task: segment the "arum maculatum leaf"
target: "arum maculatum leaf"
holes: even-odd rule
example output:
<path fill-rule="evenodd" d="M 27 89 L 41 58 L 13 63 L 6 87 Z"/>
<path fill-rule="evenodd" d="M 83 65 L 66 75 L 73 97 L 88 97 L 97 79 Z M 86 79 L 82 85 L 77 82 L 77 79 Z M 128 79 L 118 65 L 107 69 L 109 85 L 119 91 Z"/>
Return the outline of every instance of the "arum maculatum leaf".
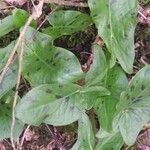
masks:
<path fill-rule="evenodd" d="M 39 32 L 35 34 L 36 30 L 32 29 L 34 28 L 29 27 L 25 36 L 26 43 L 25 50 L 25 54 L 23 64 L 23 73 L 25 77 L 33 86 L 45 83 L 52 83 L 56 82 L 63 83 L 63 84 L 68 83 L 75 82 L 83 77 L 84 75 L 81 69 L 81 66 L 76 56 L 72 53 L 62 48 L 52 46 L 52 40 L 50 36 L 44 34 Z"/>
<path fill-rule="evenodd" d="M 88 3 L 91 11 L 91 15 L 98 29 L 98 33 L 100 37 L 102 37 L 108 49 L 112 56 L 114 63 L 114 57 L 116 57 L 124 70 L 128 73 L 132 73 L 133 64 L 134 60 L 134 33 L 136 25 L 137 8 L 138 4 L 137 6 L 138 1 L 136 0 L 102 0 L 88 0 Z M 112 60 L 110 66 L 112 67 Z"/>
<path fill-rule="evenodd" d="M 125 92 L 122 93 L 121 96 L 120 100 L 117 106 L 117 110 L 116 117 L 114 118 L 113 127 L 114 125 L 114 130 L 119 130 L 121 133 L 126 144 L 130 146 L 133 145 L 137 137 L 137 136 L 142 129 L 145 123 L 148 123 L 146 122 L 150 121 L 150 75 L 150 65 L 146 66 L 138 72 L 135 76 L 130 82 L 130 83 Z"/>
<path fill-rule="evenodd" d="M 54 38 L 58 38 L 60 36 L 65 35 L 69 35 L 75 32 L 77 32 L 85 29 L 90 25 L 92 24 L 92 20 L 90 16 L 86 14 L 82 13 L 78 11 L 68 10 L 58 10 L 60 11 L 56 11 L 48 16 L 47 19 L 52 26 L 49 27 L 43 30 L 44 33 L 49 35 L 53 37 Z"/>

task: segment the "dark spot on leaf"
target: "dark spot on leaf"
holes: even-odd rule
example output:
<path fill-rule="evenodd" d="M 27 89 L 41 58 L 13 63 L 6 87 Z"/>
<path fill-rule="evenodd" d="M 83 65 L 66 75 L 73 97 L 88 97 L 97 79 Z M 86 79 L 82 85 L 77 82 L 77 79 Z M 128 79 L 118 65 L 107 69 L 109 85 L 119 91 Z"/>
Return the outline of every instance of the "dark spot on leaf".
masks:
<path fill-rule="evenodd" d="M 29 74 L 31 73 L 27 72 L 27 76 L 31 75 Z"/>
<path fill-rule="evenodd" d="M 127 93 L 126 98 L 129 100 L 130 97 Z"/>
<path fill-rule="evenodd" d="M 72 58 L 66 58 L 63 60 L 68 61 L 72 60 L 70 59 Z"/>
<path fill-rule="evenodd" d="M 50 93 L 49 94 L 53 92 L 49 89 L 46 89 L 46 93 Z"/>
<path fill-rule="evenodd" d="M 39 61 L 38 57 L 36 60 L 37 61 Z"/>
<path fill-rule="evenodd" d="M 55 99 L 58 99 L 63 98 L 61 97 L 63 96 L 59 95 L 54 96 L 57 98 Z"/>
<path fill-rule="evenodd" d="M 62 86 L 60 83 L 59 88 L 63 88 L 63 84 Z"/>
<path fill-rule="evenodd" d="M 146 88 L 143 84 L 141 87 L 141 90 L 144 90 Z"/>
<path fill-rule="evenodd" d="M 5 105 L 5 102 L 3 101 L 0 102 L 1 105 Z"/>
<path fill-rule="evenodd" d="M 110 29 L 110 24 L 109 25 L 108 23 L 107 28 Z"/>
<path fill-rule="evenodd" d="M 134 101 L 135 99 L 135 97 L 132 97 L 131 100 Z"/>
<path fill-rule="evenodd" d="M 56 63 L 51 64 L 54 66 L 56 66 Z"/>
<path fill-rule="evenodd" d="M 132 103 L 136 103 L 140 101 L 141 99 L 136 98 L 136 99 L 132 101 Z"/>
<path fill-rule="evenodd" d="M 144 97 L 142 96 L 138 96 L 137 99 L 142 99 Z"/>
<path fill-rule="evenodd" d="M 65 69 L 64 71 L 66 74 L 70 73 L 70 70 L 69 69 Z"/>
<path fill-rule="evenodd" d="M 54 58 L 57 58 L 60 54 L 60 52 L 57 52 L 54 56 Z"/>
<path fill-rule="evenodd" d="M 13 71 L 11 72 L 16 73 L 16 70 L 14 69 L 11 70 Z"/>
<path fill-rule="evenodd" d="M 71 105 L 70 110 L 74 110 L 75 108 L 76 107 L 72 106 Z"/>
<path fill-rule="evenodd" d="M 36 71 L 39 71 L 41 68 L 42 67 L 38 67 Z"/>
<path fill-rule="evenodd" d="M 70 99 L 70 97 L 66 97 L 65 100 L 66 104 Z"/>
<path fill-rule="evenodd" d="M 135 87 L 134 86 L 133 84 L 131 87 L 131 91 L 133 91 Z"/>
<path fill-rule="evenodd" d="M 94 19 L 96 16 L 97 18 L 97 14 L 93 14 Z"/>

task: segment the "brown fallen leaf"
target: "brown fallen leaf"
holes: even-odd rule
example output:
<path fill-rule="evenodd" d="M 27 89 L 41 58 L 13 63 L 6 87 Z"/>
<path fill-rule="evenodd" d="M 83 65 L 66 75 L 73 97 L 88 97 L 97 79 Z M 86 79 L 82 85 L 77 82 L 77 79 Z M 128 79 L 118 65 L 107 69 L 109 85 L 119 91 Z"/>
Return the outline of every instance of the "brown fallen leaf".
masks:
<path fill-rule="evenodd" d="M 24 4 L 29 0 L 3 0 L 8 3 L 22 6 Z"/>
<path fill-rule="evenodd" d="M 0 143 L 0 150 L 6 150 L 6 149 L 3 143 L 1 141 Z"/>

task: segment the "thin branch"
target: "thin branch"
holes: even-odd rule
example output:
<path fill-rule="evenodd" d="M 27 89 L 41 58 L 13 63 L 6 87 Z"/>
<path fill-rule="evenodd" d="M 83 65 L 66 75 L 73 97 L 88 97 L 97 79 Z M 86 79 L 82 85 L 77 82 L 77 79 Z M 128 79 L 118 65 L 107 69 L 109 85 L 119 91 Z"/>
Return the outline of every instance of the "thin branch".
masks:
<path fill-rule="evenodd" d="M 21 148 L 22 146 L 23 145 L 26 134 L 30 127 L 30 125 L 28 125 L 25 130 L 22 137 L 20 145 Z"/>
<path fill-rule="evenodd" d="M 11 141 L 13 149 L 15 150 L 15 146 L 13 137 L 13 133 L 15 125 L 15 120 L 16 122 L 15 117 L 15 109 L 17 102 L 18 94 L 18 90 L 20 83 L 21 79 L 22 65 L 23 56 L 24 48 L 24 42 L 22 38 L 21 49 L 19 56 L 19 64 L 18 75 L 16 87 L 16 90 L 13 103 L 12 113 L 12 117 L 11 132 Z"/>
<path fill-rule="evenodd" d="M 140 11 L 137 12 L 145 19 L 147 19 L 147 17 Z"/>
<path fill-rule="evenodd" d="M 78 7 L 88 7 L 88 4 L 83 2 L 74 2 L 70 1 L 58 0 L 44 0 L 44 3 L 51 3 L 59 5 L 69 6 Z"/>
<path fill-rule="evenodd" d="M 7 71 L 9 66 L 11 63 L 15 53 L 20 45 L 21 45 L 21 49 L 19 55 L 19 62 L 18 75 L 17 79 L 16 90 L 13 103 L 12 114 L 12 118 L 11 131 L 10 135 L 12 146 L 14 150 L 16 149 L 15 146 L 13 138 L 13 132 L 15 125 L 15 107 L 17 103 L 18 94 L 18 90 L 21 78 L 22 66 L 23 55 L 24 49 L 24 35 L 27 28 L 29 26 L 33 19 L 32 15 L 31 15 L 25 25 L 22 31 L 21 32 L 17 42 L 7 62 L 0 77 L 1 77 L 0 82 L 1 82 Z"/>

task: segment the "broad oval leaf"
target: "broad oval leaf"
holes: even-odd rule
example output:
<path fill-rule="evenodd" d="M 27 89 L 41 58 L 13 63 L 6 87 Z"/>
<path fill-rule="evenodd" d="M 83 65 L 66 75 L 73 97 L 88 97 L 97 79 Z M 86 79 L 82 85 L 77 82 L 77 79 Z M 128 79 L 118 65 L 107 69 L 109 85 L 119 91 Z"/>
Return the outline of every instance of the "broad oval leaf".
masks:
<path fill-rule="evenodd" d="M 51 37 L 40 32 L 36 33 L 36 29 L 35 31 L 32 27 L 28 28 L 27 33 L 25 36 L 26 41 L 25 54 L 23 64 L 23 73 L 25 77 L 33 86 L 45 83 L 55 83 L 53 82 L 66 83 L 75 82 L 83 77 L 84 75 L 81 69 L 81 66 L 76 56 L 72 53 L 62 48 L 52 46 L 52 42 Z"/>
<path fill-rule="evenodd" d="M 43 30 L 44 33 L 49 35 L 53 37 L 54 38 L 58 38 L 60 36 L 64 35 L 68 35 L 78 31 L 86 29 L 88 26 L 92 24 L 92 20 L 90 16 L 86 14 L 79 12 L 81 11 L 65 10 L 58 10 L 60 11 L 55 11 L 55 12 L 51 14 L 47 17 L 49 22 L 52 26 L 53 27 L 49 27 Z"/>
<path fill-rule="evenodd" d="M 88 0 L 89 6 L 91 11 L 91 15 L 98 29 L 98 33 L 103 39 L 106 44 L 106 45 L 112 56 L 113 57 L 115 56 L 118 60 L 124 70 L 128 73 L 132 73 L 133 64 L 134 60 L 134 33 L 136 24 L 137 6 L 138 1 L 136 0 Z"/>
<path fill-rule="evenodd" d="M 135 141 L 137 136 L 142 129 L 145 123 L 147 123 L 150 119 L 150 109 L 149 111 L 150 105 L 150 66 L 145 66 L 144 68 L 139 71 L 131 81 L 126 91 L 121 94 L 120 102 L 118 103 L 117 108 L 118 113 L 114 119 L 114 121 L 113 125 L 115 130 L 117 130 L 119 129 L 127 145 L 133 145 Z"/>
<path fill-rule="evenodd" d="M 81 116 L 84 111 L 85 110 L 81 110 L 75 106 L 71 103 L 71 96 L 79 91 L 80 87 L 78 85 L 70 84 L 66 85 L 52 84 L 44 84 L 34 88 L 25 95 L 17 105 L 16 110 L 16 114 L 17 118 L 26 123 L 34 125 L 38 125 L 42 123 L 46 123 L 51 124 L 56 126 L 65 125 L 66 125 L 78 120 Z"/>

